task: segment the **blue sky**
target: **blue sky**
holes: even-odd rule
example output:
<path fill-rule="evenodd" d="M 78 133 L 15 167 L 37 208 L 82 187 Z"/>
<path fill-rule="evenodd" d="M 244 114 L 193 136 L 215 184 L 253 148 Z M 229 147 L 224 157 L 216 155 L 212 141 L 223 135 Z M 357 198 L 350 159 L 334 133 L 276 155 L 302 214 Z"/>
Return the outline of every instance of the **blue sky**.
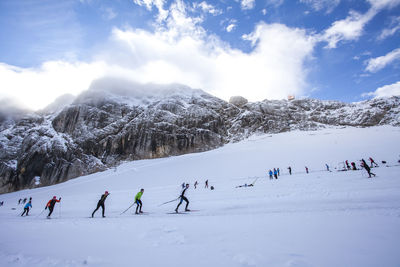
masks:
<path fill-rule="evenodd" d="M 156 0 L 67 0 L 63 1 L 41 0 L 1 0 L 0 8 L 0 99 L 11 99 L 17 103 L 33 109 L 43 108 L 61 94 L 70 93 L 76 95 L 89 88 L 92 81 L 106 75 L 146 83 L 181 83 L 201 89 L 227 100 L 234 95 L 241 95 L 252 101 L 267 99 L 283 99 L 288 95 L 349 102 L 365 100 L 373 97 L 400 95 L 400 0 L 216 0 L 212 1 Z"/>

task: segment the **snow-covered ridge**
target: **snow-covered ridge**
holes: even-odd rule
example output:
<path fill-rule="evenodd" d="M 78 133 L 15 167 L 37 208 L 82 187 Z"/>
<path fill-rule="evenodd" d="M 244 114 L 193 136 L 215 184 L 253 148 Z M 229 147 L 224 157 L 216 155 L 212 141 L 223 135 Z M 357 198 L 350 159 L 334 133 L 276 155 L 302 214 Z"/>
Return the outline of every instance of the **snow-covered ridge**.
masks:
<path fill-rule="evenodd" d="M 298 130 L 315 130 L 335 126 L 348 126 L 365 127 L 379 125 L 387 125 L 400 126 L 400 97 L 373 100 L 349 104 L 333 101 L 323 101 L 308 99 L 289 101 L 263 101 L 236 106 L 200 90 L 196 90 L 177 84 L 167 86 L 134 84 L 130 82 L 107 78 L 93 83 L 90 89 L 79 96 L 69 105 L 60 110 L 48 113 L 30 114 L 19 120 L 1 126 L 0 139 L 0 192 L 6 192 L 34 186 L 34 177 L 40 177 L 41 185 L 49 185 L 87 174 L 107 169 L 108 167 L 117 165 L 122 161 L 164 157 L 208 150 L 222 146 L 226 143 L 240 141 L 254 134 L 265 133 L 277 133 Z"/>

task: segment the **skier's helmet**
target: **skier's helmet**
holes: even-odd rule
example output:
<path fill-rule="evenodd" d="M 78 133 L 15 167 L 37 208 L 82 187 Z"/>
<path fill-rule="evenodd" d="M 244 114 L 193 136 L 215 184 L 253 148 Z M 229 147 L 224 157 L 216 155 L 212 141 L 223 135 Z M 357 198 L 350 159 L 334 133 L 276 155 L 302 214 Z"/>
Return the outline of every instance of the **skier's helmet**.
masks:
<path fill-rule="evenodd" d="M 53 199 L 56 199 L 56 196 L 53 196 Z"/>
<path fill-rule="evenodd" d="M 109 192 L 107 191 L 105 191 L 105 194 L 109 194 Z"/>

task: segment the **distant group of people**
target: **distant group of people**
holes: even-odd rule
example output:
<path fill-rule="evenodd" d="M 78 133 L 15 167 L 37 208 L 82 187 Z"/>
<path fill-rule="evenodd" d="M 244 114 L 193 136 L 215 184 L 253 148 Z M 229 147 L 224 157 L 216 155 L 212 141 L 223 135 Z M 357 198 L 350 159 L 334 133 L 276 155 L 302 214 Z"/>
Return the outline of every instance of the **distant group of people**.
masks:
<path fill-rule="evenodd" d="M 366 161 L 363 159 L 360 160 L 361 164 L 360 163 L 361 168 L 364 168 L 368 173 L 369 177 L 373 176 L 377 176 L 375 174 L 371 172 L 371 168 L 375 167 L 379 167 L 379 165 L 374 161 L 372 157 L 369 157 L 370 164 L 368 165 Z M 271 168 L 268 172 L 269 177 L 271 180 L 275 178 L 277 180 L 280 175 L 280 169 L 275 167 L 272 171 Z M 350 165 L 348 160 L 346 160 L 345 163 L 347 169 L 344 170 L 358 170 L 358 169 L 355 162 L 351 162 Z M 326 163 L 325 165 L 326 171 L 331 172 L 331 170 L 330 166 Z M 290 166 L 286 169 L 288 169 L 289 175 L 292 175 L 292 167 Z M 305 172 L 308 174 L 310 172 L 308 167 L 306 165 L 305 167 Z M 250 186 L 251 185 L 246 185 L 246 186 Z M 239 186 L 241 187 L 245 186 L 244 185 L 243 186 Z"/>
<path fill-rule="evenodd" d="M 270 169 L 268 173 L 269 174 L 269 178 L 271 179 L 276 178 L 274 179 L 278 179 L 278 176 L 280 176 L 280 169 L 278 168 L 273 168 L 273 171 Z"/>
<path fill-rule="evenodd" d="M 204 188 L 209 188 L 208 181 L 207 179 L 205 182 L 205 184 Z M 197 189 L 198 184 L 199 184 L 197 180 L 196 180 L 194 184 L 194 188 Z M 182 189 L 184 189 L 186 185 L 185 181 L 181 186 L 182 186 Z"/>

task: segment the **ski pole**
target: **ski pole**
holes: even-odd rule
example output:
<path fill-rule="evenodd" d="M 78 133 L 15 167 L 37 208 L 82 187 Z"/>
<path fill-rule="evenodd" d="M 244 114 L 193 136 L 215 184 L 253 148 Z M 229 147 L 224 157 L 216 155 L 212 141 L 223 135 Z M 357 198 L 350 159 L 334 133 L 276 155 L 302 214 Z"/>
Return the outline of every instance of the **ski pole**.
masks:
<path fill-rule="evenodd" d="M 35 218 L 39 217 L 46 209 L 47 208 L 43 209 L 41 213 L 36 216 Z"/>
<path fill-rule="evenodd" d="M 159 205 L 160 206 L 165 205 L 165 204 L 173 202 L 179 199 L 180 197 L 177 198 L 173 200 L 169 201 L 168 201 Z"/>
<path fill-rule="evenodd" d="M 124 211 L 119 215 L 122 215 L 123 214 L 131 208 L 135 203 L 134 203 L 131 205 Z"/>

